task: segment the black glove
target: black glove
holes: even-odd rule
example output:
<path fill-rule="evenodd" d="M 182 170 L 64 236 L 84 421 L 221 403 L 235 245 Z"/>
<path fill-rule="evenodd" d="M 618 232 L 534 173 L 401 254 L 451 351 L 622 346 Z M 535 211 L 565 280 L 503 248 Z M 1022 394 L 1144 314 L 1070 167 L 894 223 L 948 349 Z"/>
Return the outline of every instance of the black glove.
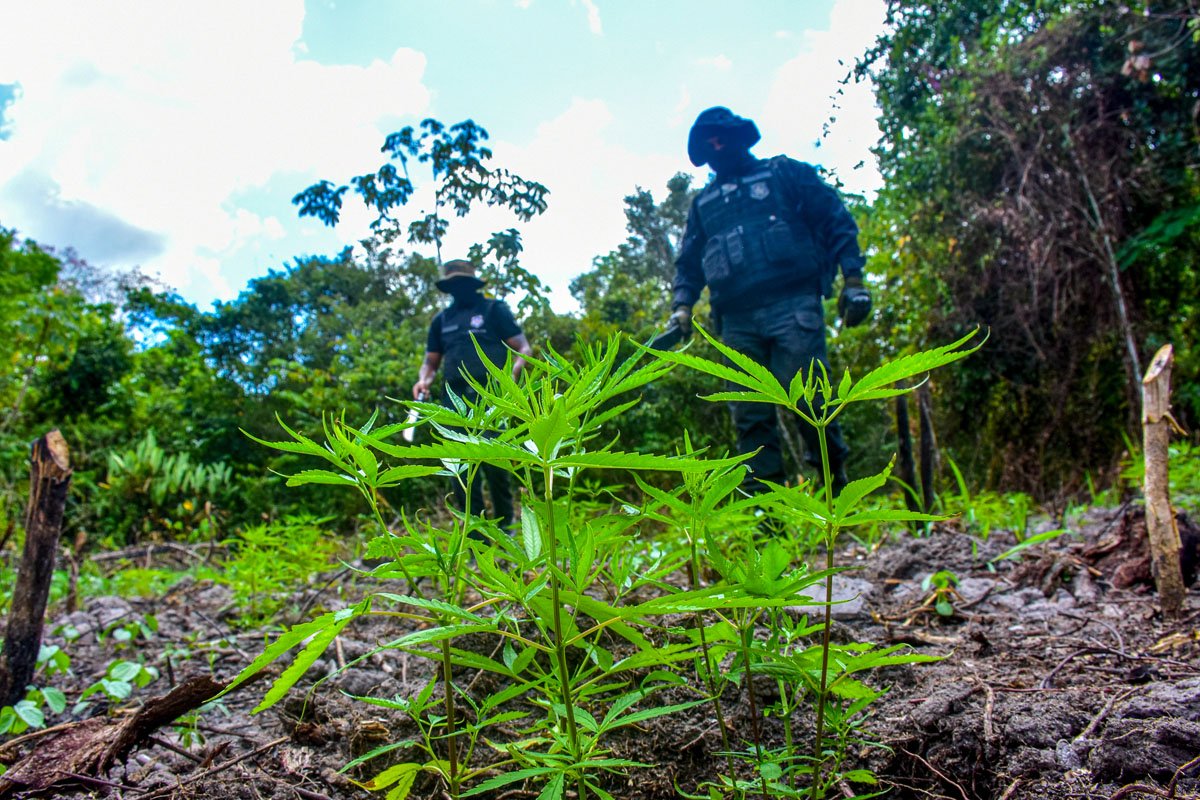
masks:
<path fill-rule="evenodd" d="M 845 278 L 844 285 L 838 301 L 838 313 L 844 324 L 848 327 L 853 327 L 861 324 L 869 318 L 872 310 L 872 299 L 869 291 L 864 287 L 862 277 L 858 275 L 853 275 Z"/>
<path fill-rule="evenodd" d="M 673 310 L 668 325 L 673 324 L 677 326 L 684 338 L 690 337 L 692 333 L 692 306 L 680 305 Z"/>

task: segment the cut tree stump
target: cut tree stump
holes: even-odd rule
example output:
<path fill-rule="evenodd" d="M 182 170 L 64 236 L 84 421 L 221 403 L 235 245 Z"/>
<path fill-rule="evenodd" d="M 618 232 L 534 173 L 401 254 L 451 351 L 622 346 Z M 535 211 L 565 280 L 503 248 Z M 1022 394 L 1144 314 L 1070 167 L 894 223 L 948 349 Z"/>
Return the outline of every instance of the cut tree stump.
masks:
<path fill-rule="evenodd" d="M 12 705 L 25 697 L 27 684 L 32 680 L 40 647 L 46 606 L 71 475 L 69 449 L 59 430 L 52 430 L 34 443 L 31 449 L 31 488 L 25 523 L 25 545 L 11 604 L 0 669 L 0 705 Z"/>
<path fill-rule="evenodd" d="M 1180 553 L 1181 538 L 1169 497 L 1169 441 L 1174 421 L 1170 414 L 1170 376 L 1173 363 L 1173 347 L 1168 343 L 1157 352 L 1142 381 L 1143 407 L 1142 419 L 1144 442 L 1145 473 L 1143 490 L 1146 504 L 1146 522 L 1151 558 L 1151 568 L 1164 613 L 1172 617 L 1180 612 L 1186 592 L 1182 577 Z"/>

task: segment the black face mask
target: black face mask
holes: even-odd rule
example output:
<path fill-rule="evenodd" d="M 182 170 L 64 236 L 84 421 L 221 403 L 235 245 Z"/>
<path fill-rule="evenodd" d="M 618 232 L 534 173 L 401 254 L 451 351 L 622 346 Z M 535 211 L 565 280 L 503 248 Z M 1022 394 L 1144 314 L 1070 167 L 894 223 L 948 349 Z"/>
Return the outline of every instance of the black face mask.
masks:
<path fill-rule="evenodd" d="M 711 150 L 709 155 L 708 164 L 716 174 L 721 175 L 739 174 L 746 166 L 750 159 L 748 150 L 732 147 L 726 147 L 719 151 Z"/>
<path fill-rule="evenodd" d="M 456 303 L 465 304 L 470 302 L 478 293 L 478 289 L 473 286 L 469 285 L 467 286 L 452 286 L 449 292 Z"/>

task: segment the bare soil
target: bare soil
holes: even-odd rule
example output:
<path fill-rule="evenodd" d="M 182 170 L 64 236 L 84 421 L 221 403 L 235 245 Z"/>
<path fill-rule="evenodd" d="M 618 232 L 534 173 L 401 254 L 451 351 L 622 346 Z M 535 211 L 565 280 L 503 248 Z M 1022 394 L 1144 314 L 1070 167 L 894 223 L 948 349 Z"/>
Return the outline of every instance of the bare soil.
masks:
<path fill-rule="evenodd" d="M 945 657 L 936 663 L 887 668 L 868 680 L 888 692 L 868 710 L 856 763 L 875 772 L 887 797 L 1024 800 L 1200 797 L 1200 597 L 1193 587 L 1181 616 L 1166 620 L 1152 591 L 1141 512 L 1127 507 L 1092 511 L 1071 525 L 1075 531 L 989 565 L 1016 541 L 1003 531 L 981 540 L 946 526 L 920 538 L 903 536 L 872 551 L 851 547 L 838 558 L 858 569 L 839 577 L 833 636 L 839 641 L 908 644 L 917 651 Z M 350 699 L 345 695 L 410 696 L 426 684 L 432 667 L 424 659 L 393 653 L 374 656 L 259 715 L 250 714 L 267 688 L 263 681 L 234 692 L 199 720 L 200 741 L 186 742 L 168 726 L 101 775 L 53 785 L 38 796 L 69 798 L 314 800 L 380 797 L 355 786 L 339 771 L 349 760 L 379 745 L 414 735 L 412 724 L 395 713 Z M 109 637 L 96 637 L 115 623 L 153 614 L 160 626 L 152 640 L 136 642 L 136 655 L 159 666 L 163 678 L 134 696 L 142 701 L 199 672 L 227 681 L 263 649 L 264 635 L 232 629 L 233 609 L 227 589 L 207 583 L 184 582 L 155 600 L 93 598 L 83 610 L 55 619 L 47 629 L 69 623 L 85 635 L 68 645 L 73 673 L 64 686 L 72 700 L 117 657 L 131 657 Z M 610 785 L 614 797 L 651 800 L 695 791 L 724 767 L 719 729 L 707 704 L 629 731 L 613 742 L 614 754 L 656 764 Z M 324 676 L 402 631 L 374 622 L 348 630 L 309 674 Z M 67 747 L 53 732 L 0 745 L 0 762 L 18 769 L 21 759 Z M 951 570 L 959 580 L 950 617 L 937 613 L 920 581 L 937 570 Z M 332 574 L 309 588 L 306 598 L 334 608 L 352 600 L 355 586 Z M 751 708 L 745 688 L 730 687 L 724 696 L 729 726 L 736 738 L 750 730 Z M 34 796 L 28 785 L 0 779 L 0 796 Z M 116 722 L 130 711 L 97 704 L 86 713 Z M 756 709 L 773 700 L 771 681 L 754 681 Z M 471 692 L 494 691 L 491 676 L 467 677 Z M 419 779 L 412 797 L 439 797 L 433 781 Z M 801 712 L 795 721 L 801 736 L 812 727 L 811 713 Z M 779 720 L 764 721 L 764 737 L 779 738 Z M 495 797 L 536 797 L 539 792 L 508 789 Z"/>

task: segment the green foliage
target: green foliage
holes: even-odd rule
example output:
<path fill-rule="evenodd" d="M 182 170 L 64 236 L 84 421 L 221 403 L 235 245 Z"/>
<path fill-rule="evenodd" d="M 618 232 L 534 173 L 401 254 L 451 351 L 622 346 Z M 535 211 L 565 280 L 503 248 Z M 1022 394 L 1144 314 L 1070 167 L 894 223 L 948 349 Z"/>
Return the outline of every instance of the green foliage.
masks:
<path fill-rule="evenodd" d="M 1019 492 L 1001 493 L 989 490 L 972 493 L 966 478 L 954 459 L 947 455 L 946 462 L 952 471 L 957 491 L 944 493 L 938 498 L 946 512 L 956 517 L 964 531 L 981 537 L 986 540 L 994 529 L 1011 531 L 1019 542 L 1027 536 L 1031 515 L 1037 506 L 1029 495 Z"/>
<path fill-rule="evenodd" d="M 1169 446 L 1169 466 L 1168 475 L 1170 498 L 1173 505 L 1195 512 L 1200 509 L 1200 446 L 1184 440 L 1173 443 Z M 1121 479 L 1128 486 L 1140 488 L 1144 482 L 1145 470 L 1145 460 L 1140 452 L 1134 452 L 1126 461 L 1121 471 Z"/>
<path fill-rule="evenodd" d="M 117 659 L 110 663 L 102 677 L 84 689 L 73 709 L 73 714 L 81 715 L 91 706 L 90 698 L 99 695 L 114 703 L 119 703 L 128 699 L 136 688 L 144 688 L 159 677 L 158 670 L 154 667 L 131 661 Z"/>
<path fill-rule="evenodd" d="M 381 150 L 400 163 L 403 175 L 389 162 L 373 173 L 355 177 L 349 182 L 367 207 L 378 215 L 370 226 L 389 243 L 406 230 L 392 215 L 393 209 L 407 204 L 415 190 L 408 170 L 410 159 L 428 166 L 434 187 L 434 208 L 407 224 L 407 240 L 411 245 L 434 244 L 439 264 L 442 259 L 441 246 L 449 226 L 448 212 L 461 219 L 479 204 L 508 209 L 521 221 L 528 221 L 546 209 L 547 188 L 503 169 L 486 166 L 493 152 L 481 143 L 488 139 L 487 131 L 470 120 L 447 126 L 435 119 L 424 119 L 418 128 L 408 126 L 387 136 Z M 491 259 L 482 272 L 501 297 L 515 291 L 522 293 L 519 306 L 523 310 L 549 307 L 541 281 L 518 264 L 521 245 L 518 231 L 512 228 L 492 234 L 485 243 L 472 245 L 467 257 L 478 265 Z M 315 216 L 330 227 L 340 220 L 343 198 L 349 187 L 321 181 L 293 197 L 293 204 L 300 206 L 299 216 Z"/>
<path fill-rule="evenodd" d="M 223 464 L 194 464 L 188 453 L 166 453 L 158 444 L 153 429 L 129 451 L 109 454 L 107 480 L 99 486 L 105 492 L 99 501 L 98 523 L 105 531 L 128 545 L 144 537 L 187 539 L 198 534 L 202 535 L 211 527 L 216 505 L 230 482 L 231 469 Z"/>
<path fill-rule="evenodd" d="M 25 697 L 12 706 L 0 707 L 0 735 L 18 735 L 29 729 L 40 729 L 46 726 L 46 711 L 56 714 L 63 713 L 67 704 L 67 698 L 61 690 L 54 687 L 44 686 L 40 688 L 31 686 Z M 35 670 L 47 678 L 68 672 L 70 665 L 70 657 L 57 646 L 42 646 L 39 651 Z"/>
<path fill-rule="evenodd" d="M 926 599 L 922 605 L 926 607 L 932 606 L 940 616 L 946 617 L 952 616 L 954 612 L 953 601 L 960 598 L 955 588 L 958 584 L 960 578 L 952 572 L 947 570 L 939 570 L 925 577 L 921 583 L 922 590 L 928 593 Z"/>
<path fill-rule="evenodd" d="M 968 339 L 886 364 L 854 382 L 848 372 L 834 388 L 822 375 L 802 373 L 785 389 L 762 367 L 703 334 L 726 361 L 705 360 L 689 353 L 659 353 L 647 363 L 620 357 L 618 339 L 599 346 L 579 345 L 577 363 L 551 351 L 546 359 L 530 359 L 521 384 L 511 376 L 511 365 L 489 365 L 489 382 L 474 384 L 478 402 L 455 400 L 451 409 L 427 402 L 407 403 L 434 432 L 432 444 L 396 445 L 390 440 L 409 424 L 347 426 L 341 419 L 325 420 L 323 444 L 283 424 L 288 440 L 262 443 L 285 453 L 319 459 L 324 466 L 293 473 L 288 484 L 352 488 L 369 506 L 380 530 L 367 555 L 384 561 L 372 576 L 407 581 L 409 594 L 380 590 L 356 605 L 295 626 L 278 637 L 229 687 L 234 689 L 278 659 L 292 658 L 258 706 L 260 711 L 280 701 L 346 626 L 368 615 L 389 615 L 418 621 L 418 627 L 377 649 L 417 654 L 438 663 L 440 673 L 414 698 L 361 698 L 411 716 L 421 736 L 376 750 L 354 763 L 408 748 L 422 755 L 390 766 L 360 785 L 405 798 L 422 771 L 439 775 L 451 797 L 469 797 L 520 783 L 538 783 L 543 797 L 561 797 L 571 786 L 580 797 L 608 797 L 604 778 L 646 765 L 610 756 L 604 738 L 616 729 L 712 701 L 720 719 L 720 685 L 762 672 L 781 680 L 789 745 L 779 754 L 766 750 L 755 718 L 746 751 L 727 755 L 753 761 L 760 791 L 792 791 L 806 778 L 816 798 L 841 779 L 854 719 L 876 695 L 854 675 L 877 667 L 923 660 L 896 648 L 832 644 L 829 622 L 788 626 L 777 611 L 810 599 L 804 592 L 823 584 L 828 605 L 837 535 L 856 526 L 934 517 L 859 505 L 888 481 L 888 472 L 850 483 L 836 499 L 828 488 L 774 486 L 764 497 L 746 498 L 734 493 L 745 473 L 739 458 L 702 458 L 686 437 L 680 454 L 669 456 L 621 451 L 602 433 L 637 402 L 625 398 L 683 365 L 741 388 L 712 394 L 708 399 L 775 403 L 810 420 L 822 432 L 848 404 L 896 396 L 895 385 L 969 355 Z M 484 462 L 508 469 L 524 489 L 520 535 L 510 535 L 472 509 L 456 512 L 450 529 L 403 516 L 401 531 L 390 530 L 378 508 L 381 489 L 435 472 L 465 481 Z M 826 569 L 813 572 L 779 541 L 755 545 L 756 512 L 769 511 L 800 529 L 811 528 L 827 554 Z M 585 477 L 601 469 L 676 474 L 682 485 L 666 490 L 638 477 L 646 499 L 599 506 Z M 790 709 L 807 696 L 817 704 L 819 720 L 812 758 L 800 758 L 791 740 Z M 471 758 L 489 725 L 521 719 L 521 742 L 494 746 L 502 759 L 479 768 Z M 708 687 L 708 697 L 661 706 L 651 700 L 656 687 L 679 684 L 688 665 Z M 498 695 L 477 703 L 454 682 L 458 668 L 489 671 L 505 683 Z M 696 625 L 665 645 L 651 635 L 666 616 L 693 614 Z M 454 644 L 467 635 L 498 638 L 500 658 Z M 684 537 L 647 542 L 637 532 L 650 521 L 675 527 Z M 677 589 L 666 578 L 683 567 L 693 576 L 689 588 Z M 777 635 L 757 642 L 758 623 L 769 612 Z M 701 587 L 696 577 L 709 566 L 721 579 Z M 725 788 L 744 795 L 731 764 Z M 634 600 L 637 589 L 654 587 L 660 596 Z M 828 754 L 826 733 L 844 743 Z M 460 703 L 473 706 L 460 720 Z M 524 699 L 519 711 L 504 705 Z"/>
<path fill-rule="evenodd" d="M 1192 119 L 1197 88 L 1196 51 L 1185 31 L 1195 20 L 1194 9 L 1145 3 L 1006 0 L 1002 2 L 889 3 L 889 30 L 858 67 L 875 78 L 884 137 L 876 151 L 886 181 L 864 233 L 874 253 L 868 270 L 878 277 L 880 325 L 872 334 L 902 352 L 982 324 L 992 330 L 993 347 L 934 387 L 939 415 L 939 440 L 958 455 L 963 470 L 979 485 L 1045 496 L 1079 488 L 1084 469 L 1106 472 L 1117 463 L 1124 434 L 1135 432 L 1139 372 L 1129 350 L 1144 359 L 1166 340 L 1177 345 L 1178 411 L 1190 422 L 1197 414 L 1196 297 L 1200 297 L 1195 211 L 1200 194 L 1193 163 L 1198 133 Z"/>
<path fill-rule="evenodd" d="M 312 517 L 287 517 L 281 520 L 241 529 L 237 535 L 221 542 L 232 550 L 215 579 L 232 589 L 234 602 L 239 610 L 238 622 L 245 627 L 255 627 L 274 620 L 284 608 L 295 588 L 327 568 L 339 546 L 326 527 L 329 520 Z"/>

